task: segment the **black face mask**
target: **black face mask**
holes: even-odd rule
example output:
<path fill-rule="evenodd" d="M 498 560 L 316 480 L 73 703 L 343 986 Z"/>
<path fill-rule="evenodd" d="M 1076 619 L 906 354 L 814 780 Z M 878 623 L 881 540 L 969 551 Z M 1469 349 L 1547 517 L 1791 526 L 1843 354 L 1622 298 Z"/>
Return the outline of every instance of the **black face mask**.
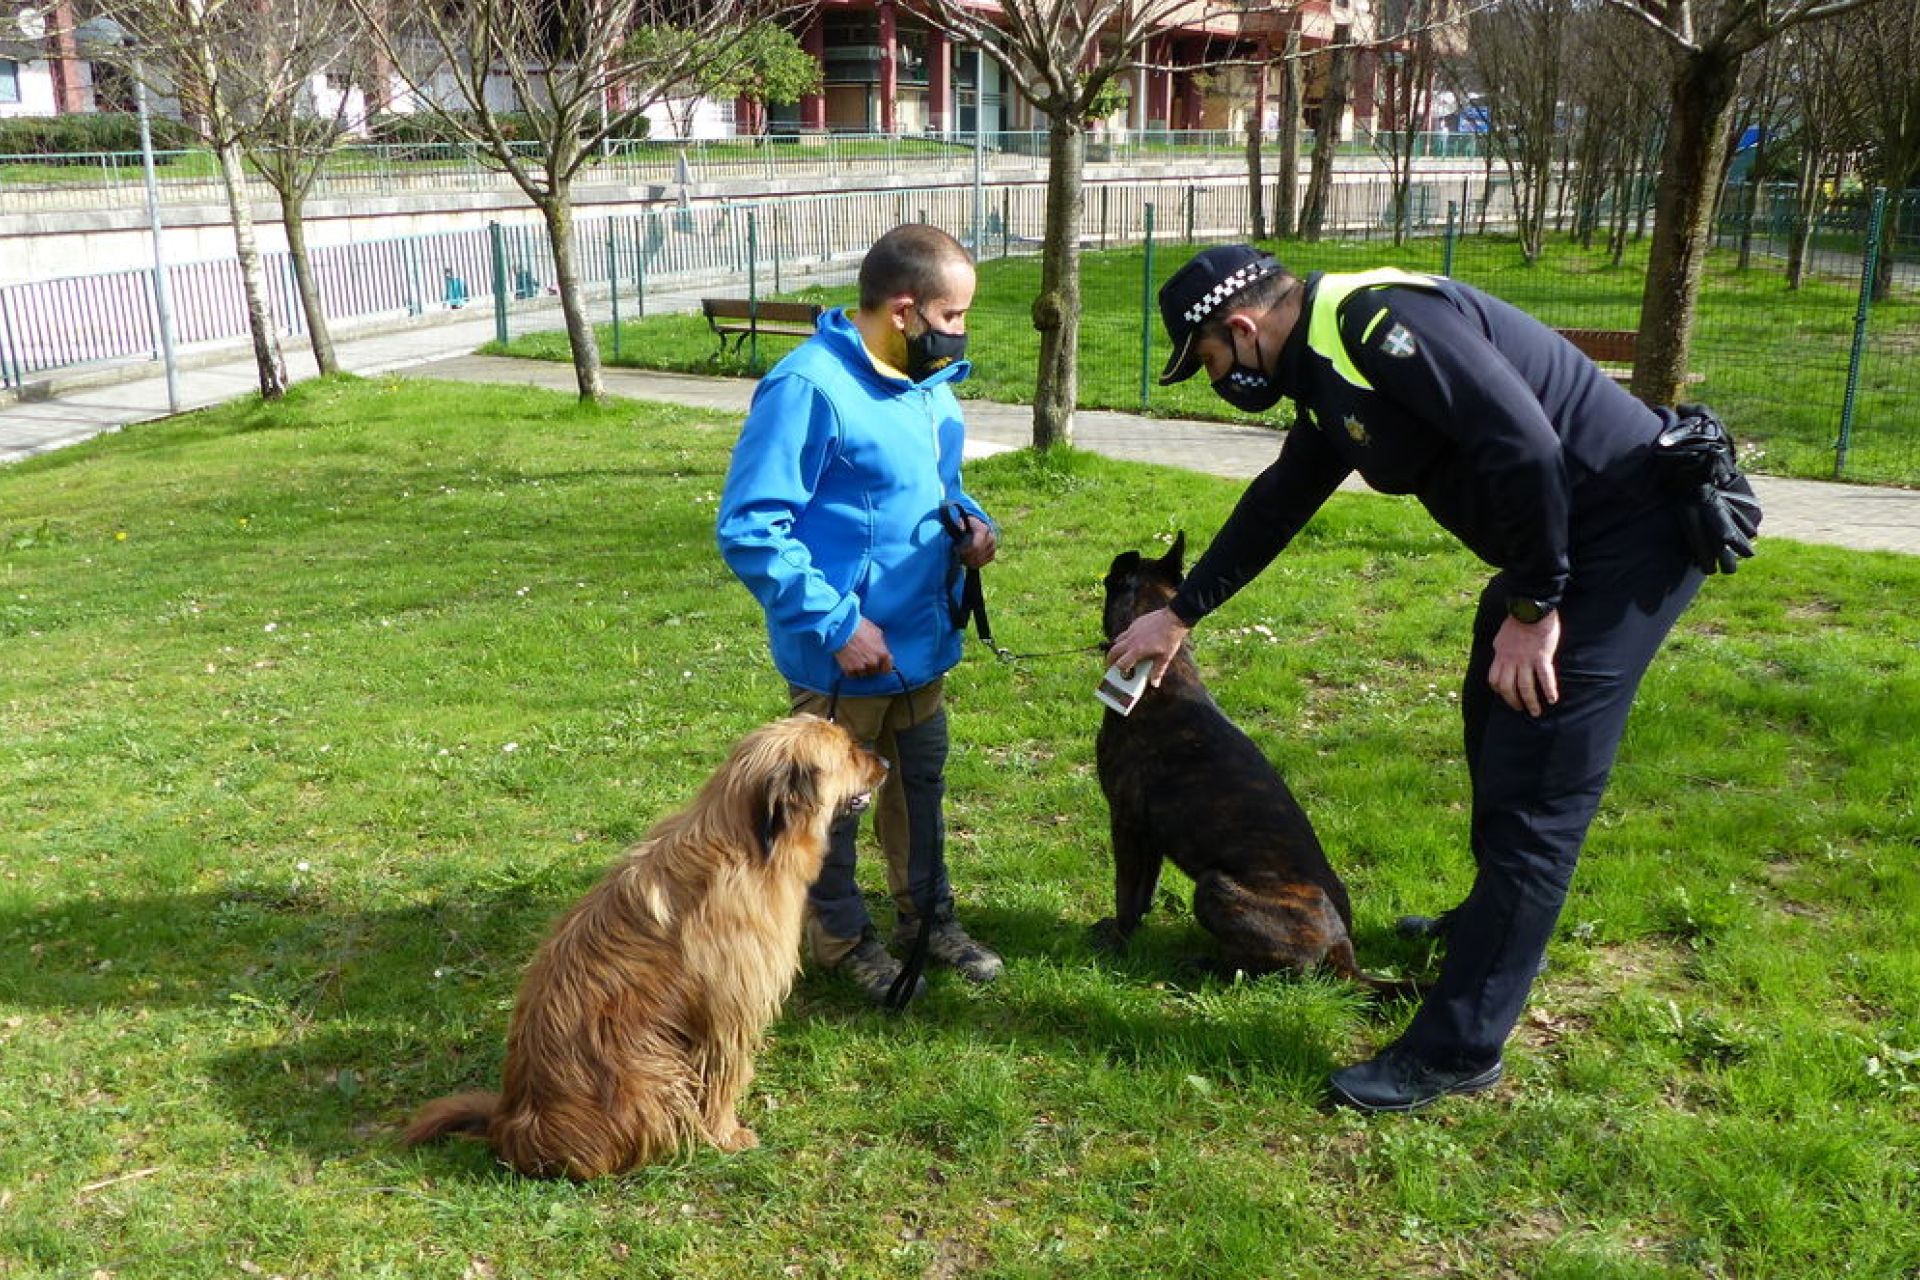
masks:
<path fill-rule="evenodd" d="M 919 315 L 926 327 L 921 334 L 906 338 L 907 354 L 906 372 L 911 382 L 921 382 L 965 357 L 968 337 L 964 332 L 956 334 L 943 332 L 935 329 L 922 310 Z"/>
<path fill-rule="evenodd" d="M 1211 384 L 1216 394 L 1230 405 L 1247 413 L 1261 413 L 1273 407 L 1283 396 L 1277 381 L 1263 369 L 1264 359 L 1257 334 L 1255 340 L 1256 365 L 1251 366 L 1241 364 L 1236 341 L 1234 345 L 1234 366 Z"/>

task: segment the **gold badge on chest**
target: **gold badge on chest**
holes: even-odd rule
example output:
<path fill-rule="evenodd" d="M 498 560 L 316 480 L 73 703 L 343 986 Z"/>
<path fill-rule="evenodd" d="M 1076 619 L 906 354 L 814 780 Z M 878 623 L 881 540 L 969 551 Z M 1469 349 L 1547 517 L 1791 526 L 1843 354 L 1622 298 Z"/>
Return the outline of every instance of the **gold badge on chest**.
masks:
<path fill-rule="evenodd" d="M 1344 429 L 1352 441 L 1363 446 L 1370 443 L 1370 438 L 1366 426 L 1356 414 L 1346 414 L 1343 419 Z"/>

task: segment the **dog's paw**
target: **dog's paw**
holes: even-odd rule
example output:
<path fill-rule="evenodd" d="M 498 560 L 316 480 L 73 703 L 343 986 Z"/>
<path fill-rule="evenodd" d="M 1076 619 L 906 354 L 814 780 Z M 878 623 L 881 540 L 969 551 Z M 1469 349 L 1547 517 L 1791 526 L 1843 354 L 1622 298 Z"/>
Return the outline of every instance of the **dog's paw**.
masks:
<path fill-rule="evenodd" d="M 760 1144 L 757 1134 L 750 1128 L 736 1125 L 731 1131 L 718 1137 L 715 1144 L 720 1150 L 730 1153 L 738 1153 L 757 1148 Z"/>
<path fill-rule="evenodd" d="M 1103 953 L 1118 955 L 1126 949 L 1129 935 L 1121 930 L 1116 918 L 1110 917 L 1100 921 L 1089 927 L 1088 938 L 1095 950 Z"/>

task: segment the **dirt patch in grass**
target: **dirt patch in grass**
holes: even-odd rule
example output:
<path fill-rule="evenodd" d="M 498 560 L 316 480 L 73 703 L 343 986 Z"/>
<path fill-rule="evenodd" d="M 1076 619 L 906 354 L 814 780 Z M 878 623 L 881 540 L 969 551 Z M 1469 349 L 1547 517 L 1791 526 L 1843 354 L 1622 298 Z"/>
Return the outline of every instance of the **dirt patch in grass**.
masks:
<path fill-rule="evenodd" d="M 1661 985 L 1681 970 L 1682 963 L 1670 941 L 1649 938 L 1594 948 L 1586 953 L 1579 964 L 1551 967 L 1536 985 L 1532 1001 L 1515 1032 L 1515 1041 L 1529 1049 L 1550 1055 L 1562 1039 L 1586 1032 L 1593 1024 L 1595 1011 L 1630 988 Z"/>
<path fill-rule="evenodd" d="M 1781 913 L 1801 918 L 1819 920 L 1829 918 L 1830 912 L 1825 908 L 1792 895 L 1790 884 L 1800 875 L 1802 868 L 1796 861 L 1776 859 L 1762 867 L 1761 878 L 1769 895 L 1776 903 Z"/>

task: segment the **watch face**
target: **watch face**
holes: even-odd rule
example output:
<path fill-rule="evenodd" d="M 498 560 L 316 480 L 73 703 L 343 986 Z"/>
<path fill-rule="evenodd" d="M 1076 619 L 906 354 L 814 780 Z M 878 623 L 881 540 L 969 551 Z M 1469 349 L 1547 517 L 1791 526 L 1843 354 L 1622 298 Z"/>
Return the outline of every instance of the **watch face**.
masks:
<path fill-rule="evenodd" d="M 1514 597 L 1509 599 L 1507 607 L 1510 616 L 1524 623 L 1530 624 L 1539 622 L 1550 609 L 1540 601 L 1528 598 Z"/>

